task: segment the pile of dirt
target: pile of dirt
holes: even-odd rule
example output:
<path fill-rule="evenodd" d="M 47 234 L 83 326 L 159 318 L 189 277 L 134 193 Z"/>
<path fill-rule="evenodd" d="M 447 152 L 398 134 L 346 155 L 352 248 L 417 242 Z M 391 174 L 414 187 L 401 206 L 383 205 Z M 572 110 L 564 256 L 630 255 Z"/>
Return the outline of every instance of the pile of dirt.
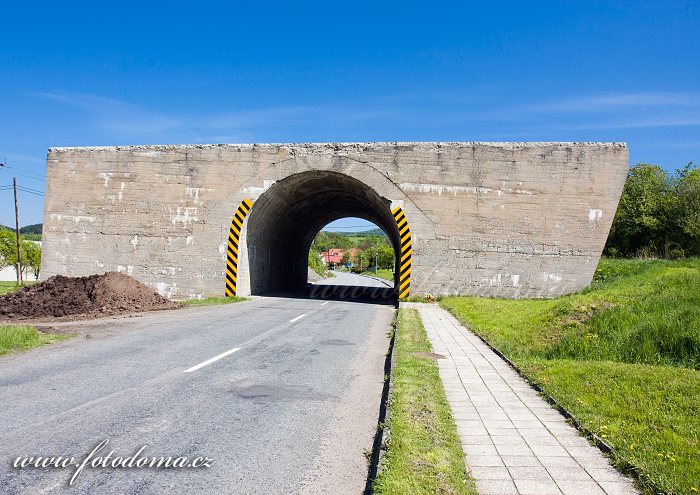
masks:
<path fill-rule="evenodd" d="M 68 277 L 57 275 L 37 284 L 25 287 L 19 291 L 0 297 L 0 318 L 22 319 L 26 318 L 39 319 L 69 317 L 90 318 L 154 310 L 177 309 L 179 305 L 163 297 L 135 279 L 124 274 L 115 272 L 109 272 L 102 275 L 95 275 L 84 277 Z"/>

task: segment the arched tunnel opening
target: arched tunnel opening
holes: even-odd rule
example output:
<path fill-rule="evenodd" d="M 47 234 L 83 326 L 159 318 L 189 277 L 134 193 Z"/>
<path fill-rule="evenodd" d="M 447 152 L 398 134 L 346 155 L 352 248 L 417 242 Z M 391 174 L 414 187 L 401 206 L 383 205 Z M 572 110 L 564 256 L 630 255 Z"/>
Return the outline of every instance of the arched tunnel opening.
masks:
<path fill-rule="evenodd" d="M 292 175 L 275 183 L 255 201 L 247 220 L 247 245 L 251 294 L 262 294 L 280 292 L 307 292 L 308 255 L 313 239 L 322 227 L 335 220 L 346 217 L 362 218 L 380 227 L 387 235 L 395 254 L 401 251 L 399 230 L 391 210 L 391 202 L 377 194 L 371 187 L 348 175 L 327 171 L 311 171 Z M 394 284 L 398 281 L 395 275 Z"/>

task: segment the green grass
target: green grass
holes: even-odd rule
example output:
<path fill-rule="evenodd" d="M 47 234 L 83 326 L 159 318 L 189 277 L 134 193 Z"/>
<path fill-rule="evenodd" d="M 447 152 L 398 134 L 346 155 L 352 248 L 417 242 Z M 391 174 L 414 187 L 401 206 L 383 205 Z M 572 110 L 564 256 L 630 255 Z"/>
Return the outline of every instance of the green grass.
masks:
<path fill-rule="evenodd" d="M 16 282 L 10 281 L 0 281 L 0 296 L 4 295 L 8 293 L 18 291 L 21 287 L 17 286 Z M 22 287 L 36 283 L 37 282 L 26 282 Z"/>
<path fill-rule="evenodd" d="M 68 339 L 75 335 L 69 334 L 54 334 L 39 332 L 35 327 L 19 325 L 2 325 L 0 328 L 0 356 L 9 353 L 28 350 L 46 344 Z"/>
<path fill-rule="evenodd" d="M 391 435 L 384 461 L 384 469 L 374 483 L 374 494 L 381 495 L 476 494 L 474 486 L 466 471 L 463 453 L 455 424 L 442 386 L 435 359 L 414 356 L 415 352 L 431 352 L 430 344 L 416 310 L 400 310 L 395 321 L 395 364 L 392 372 L 393 380 L 388 423 Z"/>
<path fill-rule="evenodd" d="M 550 300 L 504 300 L 467 297 L 446 297 L 440 304 L 510 358 L 532 379 L 570 411 L 589 429 L 602 437 L 616 449 L 615 460 L 621 467 L 628 463 L 638 468 L 649 491 L 654 487 L 663 493 L 690 494 L 700 490 L 700 338 L 700 258 L 680 261 L 618 260 L 602 259 L 592 285 L 581 293 Z"/>
<path fill-rule="evenodd" d="M 235 303 L 245 301 L 249 298 L 233 296 L 235 297 L 212 297 L 200 299 L 191 299 L 187 300 L 179 301 L 180 304 L 187 306 L 198 306 L 219 305 Z"/>
<path fill-rule="evenodd" d="M 372 276 L 388 280 L 394 282 L 394 275 L 392 269 L 381 269 L 376 272 L 372 271 L 365 271 L 360 274 L 365 275 Z"/>

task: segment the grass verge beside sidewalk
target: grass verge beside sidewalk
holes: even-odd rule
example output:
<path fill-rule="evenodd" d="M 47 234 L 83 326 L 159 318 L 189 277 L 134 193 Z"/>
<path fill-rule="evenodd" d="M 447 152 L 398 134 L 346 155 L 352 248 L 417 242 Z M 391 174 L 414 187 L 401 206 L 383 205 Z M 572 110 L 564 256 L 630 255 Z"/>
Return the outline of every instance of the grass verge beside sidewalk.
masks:
<path fill-rule="evenodd" d="M 700 260 L 664 261 L 602 259 L 592 285 L 580 293 L 549 300 L 508 300 L 471 297 L 446 297 L 439 304 L 509 358 L 533 381 L 574 415 L 579 422 L 614 448 L 614 462 L 623 472 L 633 466 L 648 493 L 683 494 L 700 494 L 700 330 Z"/>
<path fill-rule="evenodd" d="M 57 334 L 45 333 L 38 331 L 35 327 L 19 325 L 0 325 L 0 355 L 8 354 L 13 352 L 24 351 L 46 344 L 69 339 L 75 335 L 69 334 Z"/>
<path fill-rule="evenodd" d="M 395 363 L 392 370 L 393 387 L 391 392 L 388 423 L 390 437 L 383 463 L 383 470 L 374 483 L 374 493 L 378 495 L 424 495 L 432 494 L 469 495 L 477 494 L 472 481 L 467 475 L 464 456 L 452 414 L 444 392 L 437 365 L 433 358 L 418 357 L 415 353 L 430 352 L 430 344 L 417 311 L 403 309 L 398 311 L 395 327 Z"/>

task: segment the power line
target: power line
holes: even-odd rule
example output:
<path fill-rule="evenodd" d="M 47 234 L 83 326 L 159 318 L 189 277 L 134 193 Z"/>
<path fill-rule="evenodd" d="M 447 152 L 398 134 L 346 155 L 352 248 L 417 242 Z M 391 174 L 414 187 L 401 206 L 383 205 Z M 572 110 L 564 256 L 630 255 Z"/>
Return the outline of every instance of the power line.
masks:
<path fill-rule="evenodd" d="M 18 185 L 17 189 L 23 192 L 31 194 L 38 196 L 44 196 L 44 193 L 30 191 L 19 186 Z"/>
<path fill-rule="evenodd" d="M 45 182 L 46 178 L 43 174 L 35 174 L 29 173 L 22 171 L 15 167 L 6 163 L 6 158 L 3 163 L 0 163 L 0 169 L 5 169 L 12 170 L 16 174 L 23 176 L 30 179 L 35 180 L 42 182 Z"/>
<path fill-rule="evenodd" d="M 24 186 L 19 186 L 17 187 L 28 192 L 33 192 L 37 193 L 44 194 L 44 191 L 39 190 L 32 188 L 31 188 Z"/>

